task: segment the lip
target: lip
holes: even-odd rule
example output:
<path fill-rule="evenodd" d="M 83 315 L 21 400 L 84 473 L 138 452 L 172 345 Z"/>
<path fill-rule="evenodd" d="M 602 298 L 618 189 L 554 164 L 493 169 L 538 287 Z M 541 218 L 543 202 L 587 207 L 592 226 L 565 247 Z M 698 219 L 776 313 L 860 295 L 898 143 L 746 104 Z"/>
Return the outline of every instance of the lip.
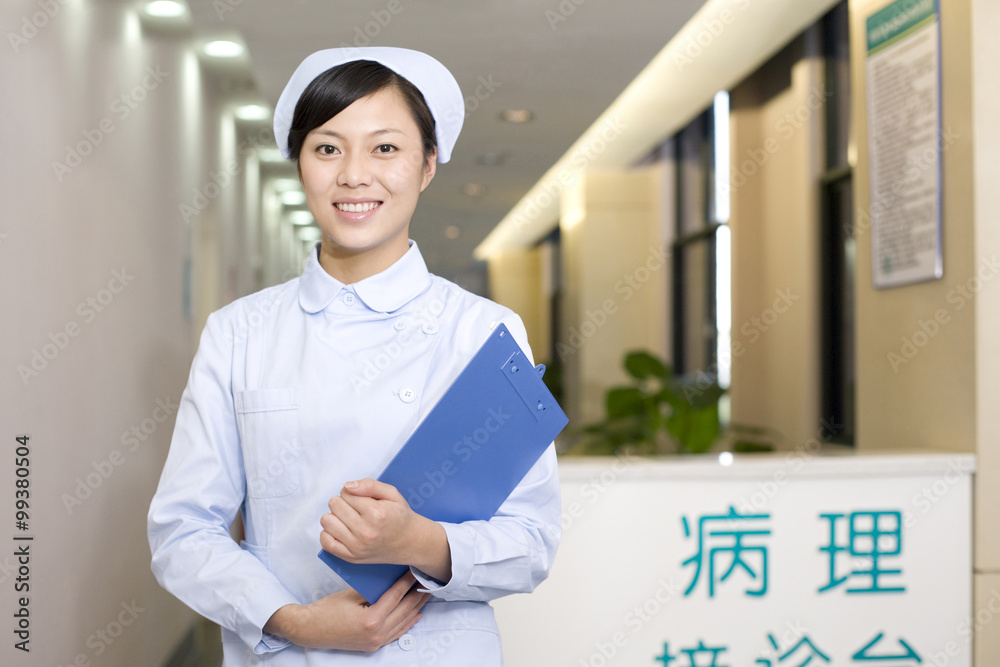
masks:
<path fill-rule="evenodd" d="M 342 198 L 333 202 L 331 205 L 336 215 L 343 220 L 352 222 L 363 221 L 373 216 L 381 207 L 384 201 L 371 198 Z M 368 211 L 358 212 L 350 212 L 341 210 L 337 205 L 340 204 L 362 204 L 364 203 L 376 203 L 377 205 Z"/>

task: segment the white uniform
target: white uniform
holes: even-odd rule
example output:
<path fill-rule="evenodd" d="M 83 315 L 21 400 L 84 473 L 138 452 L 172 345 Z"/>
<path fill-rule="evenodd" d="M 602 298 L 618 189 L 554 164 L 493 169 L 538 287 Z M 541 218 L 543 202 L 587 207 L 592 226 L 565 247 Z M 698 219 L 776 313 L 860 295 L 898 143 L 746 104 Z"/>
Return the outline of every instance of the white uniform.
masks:
<path fill-rule="evenodd" d="M 386 271 L 347 286 L 325 273 L 313 251 L 301 277 L 235 301 L 209 317 L 181 400 L 168 459 L 148 515 L 153 572 L 162 585 L 195 610 L 223 626 L 225 665 L 400 665 L 485 667 L 502 664 L 500 641 L 489 600 L 511 593 L 530 592 L 548 575 L 559 540 L 560 510 L 555 452 L 551 445 L 492 520 L 444 525 L 452 554 L 452 578 L 445 586 L 414 570 L 419 582 L 434 595 L 422 610 L 423 617 L 404 637 L 373 654 L 305 649 L 261 631 L 275 610 L 289 603 L 309 603 L 347 586 L 318 558 L 321 515 L 346 481 L 377 475 L 490 334 L 492 323 L 504 322 L 530 357 L 525 331 L 519 318 L 509 310 L 429 273 L 415 242 L 406 254 Z M 242 509 L 246 540 L 238 545 L 230 538 L 229 525 Z"/>

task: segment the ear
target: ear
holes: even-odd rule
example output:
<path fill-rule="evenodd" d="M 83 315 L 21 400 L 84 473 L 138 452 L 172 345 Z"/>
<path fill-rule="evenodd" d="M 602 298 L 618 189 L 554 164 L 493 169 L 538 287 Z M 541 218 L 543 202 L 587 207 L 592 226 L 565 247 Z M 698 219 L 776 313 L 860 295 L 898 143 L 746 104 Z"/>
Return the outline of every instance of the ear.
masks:
<path fill-rule="evenodd" d="M 437 157 L 437 149 L 425 159 L 425 167 L 421 189 L 422 193 L 430 183 L 436 173 Z"/>

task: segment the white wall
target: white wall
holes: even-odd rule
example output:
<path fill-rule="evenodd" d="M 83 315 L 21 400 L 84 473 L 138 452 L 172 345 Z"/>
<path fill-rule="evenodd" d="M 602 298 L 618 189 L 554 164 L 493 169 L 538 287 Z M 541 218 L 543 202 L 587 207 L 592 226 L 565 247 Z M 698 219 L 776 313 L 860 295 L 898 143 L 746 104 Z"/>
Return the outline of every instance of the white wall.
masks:
<path fill-rule="evenodd" d="M 260 236 L 243 237 L 244 220 L 255 222 L 257 172 L 233 179 L 189 225 L 179 207 L 191 203 L 230 158 L 255 168 L 256 159 L 237 150 L 244 130 L 233 124 L 218 85 L 201 68 L 186 34 L 149 34 L 128 4 L 79 0 L 44 2 L 6 1 L 0 6 L 0 119 L 0 141 L 4 157 L 0 167 L 0 292 L 4 324 L 0 331 L 3 362 L 0 383 L 0 497 L 6 498 L 0 552 L 0 614 L 6 619 L 0 664 L 158 665 L 168 656 L 195 616 L 158 586 L 150 572 L 145 515 L 166 454 L 173 425 L 173 410 L 183 389 L 196 339 L 207 313 L 252 287 L 250 263 L 242 260 Z M 30 548 L 30 656 L 14 649 L 10 629 L 16 602 L 14 583 L 14 437 L 30 434 Z M 189 318 L 183 308 L 185 258 L 191 259 L 193 291 Z M 56 173 L 54 162 L 67 163 L 67 145 L 82 156 L 66 173 Z M 131 428 L 138 428 L 144 440 L 122 440 Z M 22 376 L 18 368 L 31 368 L 33 357 L 38 372 Z"/>

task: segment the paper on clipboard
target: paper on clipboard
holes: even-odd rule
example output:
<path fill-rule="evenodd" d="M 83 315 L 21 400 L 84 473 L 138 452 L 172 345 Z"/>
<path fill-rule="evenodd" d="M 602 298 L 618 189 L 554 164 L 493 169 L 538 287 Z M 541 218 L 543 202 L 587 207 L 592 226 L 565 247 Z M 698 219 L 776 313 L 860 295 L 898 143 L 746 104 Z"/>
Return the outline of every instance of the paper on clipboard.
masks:
<path fill-rule="evenodd" d="M 569 420 L 541 379 L 542 367 L 534 368 L 505 325 L 500 323 L 377 479 L 396 487 L 416 512 L 432 520 L 453 523 L 491 518 Z M 355 565 L 321 550 L 319 557 L 370 603 L 374 603 L 408 568 L 400 564 Z"/>

